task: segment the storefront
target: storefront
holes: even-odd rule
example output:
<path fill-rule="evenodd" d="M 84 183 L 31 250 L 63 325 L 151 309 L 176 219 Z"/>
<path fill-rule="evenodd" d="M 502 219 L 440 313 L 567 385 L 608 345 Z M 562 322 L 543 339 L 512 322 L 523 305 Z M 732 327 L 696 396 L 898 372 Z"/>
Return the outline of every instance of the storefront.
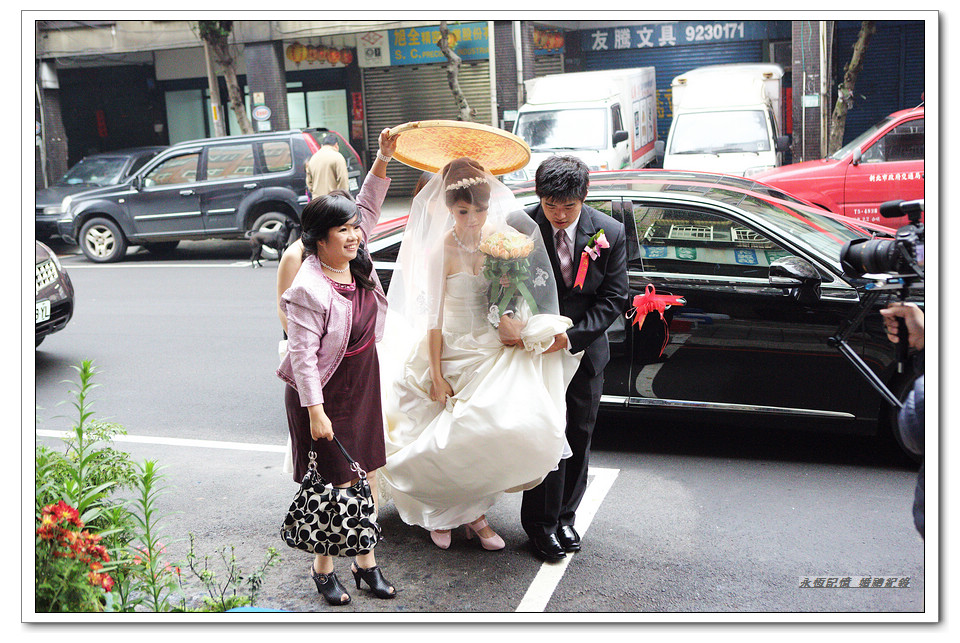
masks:
<path fill-rule="evenodd" d="M 440 36 L 439 25 L 412 28 L 366 32 L 357 36 L 357 57 L 362 73 L 362 94 L 352 108 L 365 117 L 366 150 L 375 150 L 379 134 L 383 129 L 408 122 L 426 120 L 458 120 L 458 108 L 448 81 L 445 58 L 437 43 Z M 492 124 L 490 34 L 488 22 L 449 23 L 449 41 L 452 49 L 462 60 L 457 81 L 473 113 L 473 122 Z M 392 162 L 387 171 L 392 180 L 391 195 L 410 195 L 421 174 L 419 170 Z"/>
<path fill-rule="evenodd" d="M 350 84 L 349 69 L 355 58 L 352 35 L 284 41 L 282 45 L 287 104 L 287 118 L 252 122 L 257 130 L 287 128 L 324 127 L 335 130 L 348 137 L 350 132 L 349 105 L 348 99 Z M 209 87 L 202 48 L 156 51 L 157 80 L 162 83 L 170 144 L 215 135 L 211 120 Z M 218 73 L 221 84 L 220 93 L 227 135 L 240 134 L 241 130 L 232 110 L 228 105 L 228 97 L 222 75 Z M 243 46 L 237 46 L 237 72 L 248 113 L 251 113 L 251 96 L 247 82 L 247 69 Z"/>
<path fill-rule="evenodd" d="M 566 36 L 578 38 L 585 70 L 599 70 L 653 66 L 656 70 L 658 105 L 657 137 L 662 140 L 666 139 L 672 117 L 671 94 L 671 81 L 675 77 L 697 67 L 715 64 L 773 62 L 780 64 L 786 72 L 784 87 L 790 87 L 789 75 L 791 56 L 791 21 L 679 21 L 675 22 L 654 22 L 612 27 L 587 28 Z"/>

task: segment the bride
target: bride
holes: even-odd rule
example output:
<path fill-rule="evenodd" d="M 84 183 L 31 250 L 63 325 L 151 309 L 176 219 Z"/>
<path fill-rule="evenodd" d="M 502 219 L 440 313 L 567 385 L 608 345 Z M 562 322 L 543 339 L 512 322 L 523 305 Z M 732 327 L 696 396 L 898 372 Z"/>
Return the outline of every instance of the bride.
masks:
<path fill-rule="evenodd" d="M 392 498 L 403 521 L 428 529 L 435 545 L 446 550 L 451 544 L 451 530 L 464 524 L 467 538 L 477 535 L 485 550 L 503 549 L 503 539 L 487 524 L 485 513 L 505 493 L 535 487 L 569 452 L 564 433 L 566 423 L 565 390 L 580 361 L 565 350 L 545 352 L 572 321 L 560 316 L 554 274 L 540 235 L 509 190 L 471 158 L 460 158 L 446 165 L 414 199 L 389 290 L 382 368 L 387 462 L 380 472 L 385 494 Z M 492 261 L 483 250 L 496 255 L 495 243 L 506 235 L 515 237 L 513 257 L 528 251 L 522 271 L 498 278 L 494 267 L 519 264 Z M 504 345 L 496 329 L 503 314 L 514 316 L 523 324 L 520 345 Z M 517 221 L 532 237 L 522 237 L 507 221 Z M 501 297 L 506 291 L 522 293 L 505 300 Z"/>

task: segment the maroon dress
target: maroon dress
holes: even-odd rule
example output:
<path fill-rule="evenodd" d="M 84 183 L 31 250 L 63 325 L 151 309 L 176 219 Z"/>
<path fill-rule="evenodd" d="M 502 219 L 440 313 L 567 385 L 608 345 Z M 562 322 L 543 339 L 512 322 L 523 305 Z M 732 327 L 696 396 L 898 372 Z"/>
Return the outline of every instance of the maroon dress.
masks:
<path fill-rule="evenodd" d="M 374 292 L 360 288 L 353 284 L 341 284 L 327 278 L 338 293 L 352 302 L 353 310 L 351 333 L 345 355 L 330 379 L 323 387 L 323 407 L 332 424 L 334 434 L 351 456 L 369 473 L 383 466 L 386 460 L 381 406 L 379 366 L 375 339 L 377 304 Z M 312 442 L 317 456 L 317 470 L 326 481 L 335 485 L 345 484 L 356 478 L 343 455 L 332 440 L 312 441 L 308 409 L 302 406 L 297 390 L 287 384 L 285 395 L 285 403 L 291 439 L 295 482 L 300 483 L 306 474 Z"/>

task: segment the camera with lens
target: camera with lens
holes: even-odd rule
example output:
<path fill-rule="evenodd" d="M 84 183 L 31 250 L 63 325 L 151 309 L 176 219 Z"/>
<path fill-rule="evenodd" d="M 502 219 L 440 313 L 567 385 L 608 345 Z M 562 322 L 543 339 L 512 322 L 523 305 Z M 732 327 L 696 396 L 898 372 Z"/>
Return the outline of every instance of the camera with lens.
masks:
<path fill-rule="evenodd" d="M 895 273 L 907 283 L 923 278 L 924 252 L 924 228 L 920 220 L 924 210 L 923 199 L 910 201 L 896 200 L 883 203 L 879 208 L 881 215 L 887 218 L 908 216 L 910 223 L 898 229 L 893 239 L 858 239 L 847 242 L 841 250 L 840 259 L 845 274 L 852 277 L 860 277 L 865 274 L 886 273 Z"/>

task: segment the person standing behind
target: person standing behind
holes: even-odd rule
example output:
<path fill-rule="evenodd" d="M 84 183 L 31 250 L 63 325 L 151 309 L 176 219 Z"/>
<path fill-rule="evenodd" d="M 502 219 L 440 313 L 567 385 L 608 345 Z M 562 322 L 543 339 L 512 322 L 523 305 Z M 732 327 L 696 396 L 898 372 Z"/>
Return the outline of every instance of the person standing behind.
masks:
<path fill-rule="evenodd" d="M 311 156 L 306 165 L 306 186 L 311 199 L 328 194 L 335 190 L 348 191 L 348 173 L 345 159 L 339 151 L 339 138 L 332 132 L 328 132 L 322 137 L 320 149 Z"/>
<path fill-rule="evenodd" d="M 628 299 L 628 282 L 626 270 L 626 246 L 624 226 L 612 218 L 584 204 L 589 182 L 589 169 L 581 160 L 570 156 L 553 156 L 544 161 L 536 171 L 536 193 L 541 203 L 525 209 L 540 228 L 554 269 L 559 296 L 560 313 L 573 320 L 573 326 L 558 336 L 547 352 L 566 349 L 575 354 L 584 351 L 580 365 L 567 389 L 566 397 L 567 411 L 566 436 L 573 453 L 572 457 L 560 461 L 558 469 L 549 473 L 541 484 L 522 495 L 521 523 L 530 540 L 534 554 L 545 561 L 557 561 L 580 548 L 580 536 L 574 528 L 576 512 L 586 488 L 591 440 L 603 387 L 603 370 L 609 359 L 609 347 L 605 331 L 624 312 Z M 598 247 L 600 255 L 590 261 L 581 287 L 574 281 L 584 248 L 602 230 L 610 248 Z M 510 334 L 512 325 L 501 323 L 501 334 Z"/>

